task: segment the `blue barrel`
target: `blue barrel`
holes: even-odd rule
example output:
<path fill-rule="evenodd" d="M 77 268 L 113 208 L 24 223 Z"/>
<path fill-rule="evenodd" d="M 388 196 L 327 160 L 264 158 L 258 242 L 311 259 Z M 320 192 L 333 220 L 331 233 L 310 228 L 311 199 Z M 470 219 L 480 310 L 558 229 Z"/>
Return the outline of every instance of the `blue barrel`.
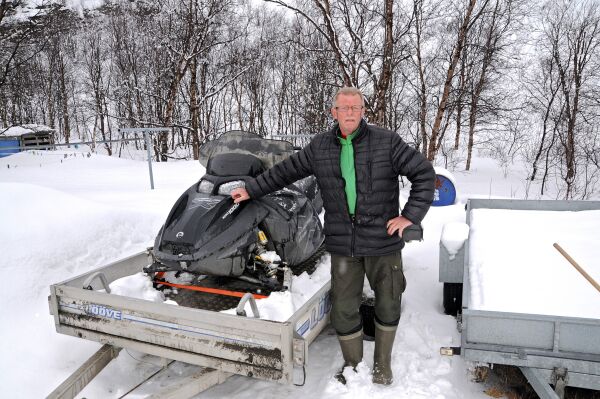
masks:
<path fill-rule="evenodd" d="M 0 138 L 0 157 L 4 157 L 19 152 L 20 143 L 18 139 L 19 138 L 7 138 L 9 139 Z"/>
<path fill-rule="evenodd" d="M 434 201 L 432 202 L 432 206 L 441 206 L 454 205 L 456 198 L 456 189 L 453 183 L 450 179 L 445 176 L 437 174 L 436 177 L 435 186 Z"/>

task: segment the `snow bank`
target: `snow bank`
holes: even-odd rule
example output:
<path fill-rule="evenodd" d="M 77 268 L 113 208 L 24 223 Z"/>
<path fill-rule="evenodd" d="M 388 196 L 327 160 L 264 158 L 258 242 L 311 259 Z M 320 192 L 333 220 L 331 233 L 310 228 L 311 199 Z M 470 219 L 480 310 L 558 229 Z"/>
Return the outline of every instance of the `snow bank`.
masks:
<path fill-rule="evenodd" d="M 75 368 L 97 348 L 97 343 L 83 342 L 73 345 L 73 339 L 56 334 L 53 320 L 49 314 L 47 300 L 50 285 L 83 273 L 124 255 L 143 250 L 152 239 L 155 223 L 154 219 L 143 213 L 122 209 L 76 197 L 59 191 L 37 185 L 18 183 L 0 183 L 0 245 L 1 249 L 0 270 L 9 282 L 2 287 L 2 298 L 0 338 L 0 350 L 4 355 L 4 364 L 12 366 L 3 368 L 0 379 L 12 397 L 45 397 L 60 380 L 66 378 L 66 371 Z"/>
<path fill-rule="evenodd" d="M 3 248 L 0 263 L 4 263 L 0 269 L 21 274 L 27 265 L 31 265 L 28 270 L 29 278 L 22 280 L 24 285 L 10 285 L 7 289 L 15 294 L 15 298 L 22 297 L 23 292 L 38 296 L 41 289 L 46 290 L 49 284 L 63 280 L 86 271 L 93 266 L 98 265 L 120 256 L 124 253 L 131 253 L 143 250 L 154 237 L 155 220 L 140 212 L 126 211 L 103 204 L 83 199 L 52 189 L 35 185 L 19 183 L 0 183 L 0 203 L 7 205 L 0 207 L 0 219 L 4 227 L 0 230 L 0 240 Z"/>

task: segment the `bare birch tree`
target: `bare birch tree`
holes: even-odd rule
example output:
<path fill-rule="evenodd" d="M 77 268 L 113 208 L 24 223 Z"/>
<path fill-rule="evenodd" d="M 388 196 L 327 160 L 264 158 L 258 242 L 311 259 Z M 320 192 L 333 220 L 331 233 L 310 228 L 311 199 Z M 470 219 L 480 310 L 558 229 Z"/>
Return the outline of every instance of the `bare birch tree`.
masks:
<path fill-rule="evenodd" d="M 545 187 L 553 168 L 565 185 L 557 189 L 563 198 L 568 199 L 589 195 L 591 182 L 596 180 L 597 174 L 588 168 L 589 163 L 593 164 L 593 151 L 589 152 L 589 144 L 594 148 L 595 140 L 589 138 L 596 135 L 599 112 L 597 98 L 600 93 L 598 62 L 600 55 L 600 6 L 595 2 L 588 1 L 575 3 L 558 0 L 549 3 L 543 14 L 542 60 L 540 64 L 542 80 L 530 85 L 530 92 L 537 103 L 542 104 L 542 130 L 538 148 L 533 161 L 533 169 L 530 179 L 536 179 L 539 162 L 545 152 L 544 173 L 542 177 L 542 193 Z"/>
<path fill-rule="evenodd" d="M 400 61 L 408 57 L 408 47 L 405 38 L 412 23 L 412 12 L 405 13 L 400 4 L 394 5 L 393 0 L 385 0 L 375 3 L 363 0 L 331 2 L 327 0 L 316 0 L 292 3 L 291 1 L 275 0 L 264 0 L 288 8 L 310 23 L 325 40 L 328 45 L 328 49 L 337 66 L 337 85 L 360 87 L 367 94 L 366 113 L 367 118 L 374 123 L 385 126 L 388 90 L 394 70 Z"/>

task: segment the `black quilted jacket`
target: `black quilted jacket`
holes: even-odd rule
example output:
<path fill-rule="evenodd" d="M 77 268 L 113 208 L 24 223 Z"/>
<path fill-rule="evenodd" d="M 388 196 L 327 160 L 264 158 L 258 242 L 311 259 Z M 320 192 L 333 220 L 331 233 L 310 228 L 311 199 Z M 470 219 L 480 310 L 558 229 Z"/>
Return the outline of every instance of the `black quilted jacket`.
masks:
<path fill-rule="evenodd" d="M 410 147 L 395 132 L 369 125 L 363 119 L 358 134 L 353 140 L 356 176 L 357 200 L 354 221 L 349 215 L 340 165 L 341 145 L 337 136 L 339 130 L 337 124 L 328 132 L 317 136 L 303 149 L 247 183 L 246 188 L 251 198 L 258 198 L 312 174 L 316 176 L 322 194 L 325 211 L 325 245 L 330 253 L 349 256 L 376 256 L 389 254 L 401 250 L 405 244 L 397 234 L 391 236 L 387 235 L 386 222 L 399 215 L 399 175 L 406 176 L 411 183 L 410 197 L 400 213 L 414 223 L 420 223 L 430 207 L 434 194 L 435 173 L 431 164 L 422 154 Z"/>

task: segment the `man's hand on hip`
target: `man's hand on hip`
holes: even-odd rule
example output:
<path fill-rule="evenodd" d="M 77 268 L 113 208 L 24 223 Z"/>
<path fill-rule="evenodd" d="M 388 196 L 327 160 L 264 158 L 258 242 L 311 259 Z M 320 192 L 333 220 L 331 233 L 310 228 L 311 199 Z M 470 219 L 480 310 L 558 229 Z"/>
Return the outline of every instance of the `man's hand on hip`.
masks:
<path fill-rule="evenodd" d="M 250 197 L 246 189 L 242 187 L 240 187 L 231 191 L 231 196 L 234 200 L 234 203 L 237 203 L 250 199 Z"/>
<path fill-rule="evenodd" d="M 410 220 L 402 216 L 400 216 L 390 219 L 387 223 L 387 232 L 391 237 L 396 231 L 401 238 L 404 229 L 409 226 L 413 224 Z"/>

